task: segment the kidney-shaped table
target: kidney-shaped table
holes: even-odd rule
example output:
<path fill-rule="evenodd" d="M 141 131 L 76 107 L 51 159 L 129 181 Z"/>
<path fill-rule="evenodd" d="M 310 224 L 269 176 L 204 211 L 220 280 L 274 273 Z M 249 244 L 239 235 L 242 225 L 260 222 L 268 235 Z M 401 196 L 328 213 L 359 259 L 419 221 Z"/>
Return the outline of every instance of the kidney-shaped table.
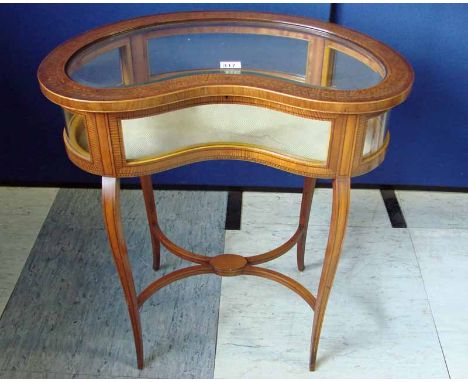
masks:
<path fill-rule="evenodd" d="M 42 92 L 50 100 L 63 108 L 66 122 L 63 138 L 68 156 L 73 163 L 85 171 L 102 177 L 103 214 L 110 244 L 128 307 L 135 341 L 138 367 L 142 369 L 144 361 L 139 309 L 151 295 L 168 284 L 190 276 L 212 273 L 222 276 L 253 275 L 277 281 L 300 295 L 314 311 L 310 360 L 310 369 L 314 371 L 322 322 L 340 255 L 347 222 L 350 197 L 350 178 L 371 171 L 383 161 L 389 142 L 386 126 L 390 109 L 404 101 L 410 92 L 414 76 L 410 65 L 394 50 L 367 36 L 336 25 L 298 17 L 248 12 L 188 12 L 142 17 L 98 28 L 65 42 L 50 53 L 39 66 L 38 77 Z M 305 177 L 298 228 L 292 237 L 278 248 L 250 257 L 233 254 L 221 254 L 211 257 L 186 250 L 170 240 L 159 228 L 150 174 L 196 162 L 217 159 L 228 159 L 255 162 Z M 160 267 L 160 246 L 195 265 L 172 272 L 156 280 L 138 293 L 135 288 L 122 227 L 119 205 L 119 178 L 140 176 L 151 235 L 154 270 Z M 307 227 L 316 178 L 333 179 L 333 205 L 328 239 L 319 286 L 316 296 L 290 277 L 258 265 L 279 257 L 297 245 L 297 268 L 303 271 Z"/>

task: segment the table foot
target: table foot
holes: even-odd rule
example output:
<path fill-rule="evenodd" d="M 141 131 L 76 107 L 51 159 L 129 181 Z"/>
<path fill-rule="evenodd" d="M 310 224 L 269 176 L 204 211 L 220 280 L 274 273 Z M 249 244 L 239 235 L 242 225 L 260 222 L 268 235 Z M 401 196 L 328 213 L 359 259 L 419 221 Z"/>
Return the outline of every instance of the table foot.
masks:
<path fill-rule="evenodd" d="M 316 361 L 314 357 L 313 361 L 311 358 L 311 361 L 309 365 L 309 371 L 314 372 L 316 369 Z"/>

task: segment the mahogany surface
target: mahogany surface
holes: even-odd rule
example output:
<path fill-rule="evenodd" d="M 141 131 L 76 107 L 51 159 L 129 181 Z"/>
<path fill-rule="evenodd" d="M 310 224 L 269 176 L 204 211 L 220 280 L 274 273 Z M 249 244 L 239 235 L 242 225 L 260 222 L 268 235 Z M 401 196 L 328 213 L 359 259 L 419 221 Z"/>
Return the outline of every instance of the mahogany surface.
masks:
<path fill-rule="evenodd" d="M 127 304 L 134 336 L 138 368 L 143 368 L 144 358 L 139 309 L 146 300 L 163 287 L 187 277 L 210 273 L 222 276 L 253 275 L 281 283 L 304 299 L 314 311 L 311 341 L 310 370 L 315 370 L 319 340 L 325 312 L 342 248 L 349 210 L 351 177 L 371 171 L 384 160 L 390 137 L 384 126 L 381 130 L 371 131 L 369 126 L 378 125 L 378 118 L 405 100 L 410 92 L 414 78 L 412 69 L 402 56 L 384 44 L 360 33 L 336 25 L 298 17 L 252 12 L 183 12 L 142 17 L 97 28 L 65 42 L 47 56 L 38 69 L 39 84 L 45 96 L 83 123 L 86 129 L 87 153 L 79 148 L 67 128 L 63 135 L 66 151 L 71 161 L 83 170 L 102 177 L 103 214 L 110 245 Z M 291 238 L 280 246 L 262 254 L 246 257 L 236 254 L 223 254 L 213 257 L 191 252 L 172 242 L 159 228 L 151 174 L 191 163 L 215 159 L 231 159 L 255 162 L 305 177 L 298 228 Z M 316 161 L 253 145 L 225 142 L 188 147 L 162 156 L 132 161 L 126 160 L 122 120 L 152 116 L 193 106 L 232 103 L 265 108 L 309 119 L 331 122 L 327 160 Z M 301 75 L 254 68 L 240 73 L 200 70 L 151 74 L 147 47 L 150 39 L 184 35 L 223 33 L 285 37 L 305 41 L 307 45 L 305 72 Z M 161 245 L 177 256 L 196 264 L 170 273 L 154 281 L 137 294 L 128 256 L 120 215 L 119 178 L 140 176 L 151 237 L 153 268 L 159 270 Z M 329 235 L 320 281 L 316 297 L 296 281 L 278 272 L 256 266 L 279 257 L 297 245 L 297 268 L 303 271 L 307 230 L 316 178 L 333 179 L 333 201 Z M 96 87 L 74 80 L 68 75 L 111 49 L 119 51 L 122 86 Z M 339 89 L 332 85 L 339 53 L 358 61 L 382 77 L 376 85 L 357 89 Z M 375 150 L 364 154 L 369 132 L 378 139 Z"/>

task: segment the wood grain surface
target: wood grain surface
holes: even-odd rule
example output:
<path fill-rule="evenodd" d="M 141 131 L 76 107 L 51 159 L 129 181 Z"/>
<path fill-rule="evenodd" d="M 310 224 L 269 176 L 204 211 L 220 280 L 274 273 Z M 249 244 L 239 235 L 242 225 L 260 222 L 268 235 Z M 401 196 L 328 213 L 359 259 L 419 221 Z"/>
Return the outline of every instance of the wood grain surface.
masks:
<path fill-rule="evenodd" d="M 162 287 L 189 275 L 197 276 L 181 284 L 197 286 L 197 280 L 210 280 L 206 273 L 212 271 L 220 275 L 250 274 L 278 281 L 302 296 L 315 311 L 311 346 L 310 369 L 315 370 L 320 333 L 327 303 L 340 256 L 348 217 L 351 177 L 370 171 L 383 162 L 389 141 L 389 133 L 370 155 L 363 155 L 363 151 L 369 120 L 404 102 L 411 90 L 415 75 L 410 65 L 399 53 L 373 38 L 337 25 L 299 17 L 249 12 L 185 12 L 137 18 L 94 29 L 63 43 L 45 58 L 38 69 L 38 79 L 42 91 L 48 99 L 73 113 L 82 116 L 87 133 L 89 154 L 75 150 L 66 133 L 64 138 L 68 156 L 77 166 L 88 172 L 103 176 L 103 209 L 107 232 L 132 321 L 139 369 L 146 363 L 155 363 L 168 370 L 178 370 L 185 361 L 184 370 L 198 370 L 192 376 L 209 375 L 212 369 L 195 358 L 214 350 L 210 345 L 206 353 L 191 348 L 189 352 L 165 359 L 165 355 L 187 343 L 176 336 L 158 338 L 150 348 L 163 350 L 143 360 L 142 332 L 154 335 L 154 327 L 163 329 L 165 321 L 145 330 L 141 328 L 138 307 L 156 291 L 159 298 L 167 293 Z M 208 267 L 209 256 L 222 254 L 222 222 L 215 238 L 197 236 L 197 243 L 206 243 L 208 247 L 198 251 L 187 245 L 187 234 L 174 241 L 159 230 L 151 192 L 150 174 L 196 162 L 217 159 L 229 159 L 255 162 L 306 177 L 299 227 L 294 235 L 283 245 L 271 251 L 247 258 L 226 254 L 210 260 L 213 269 Z M 234 142 L 189 146 L 172 153 L 133 160 L 126 159 L 121 120 L 153 115 L 196 105 L 217 103 L 249 104 L 313 119 L 330 121 L 331 129 L 327 158 L 322 161 L 309 160 L 253 145 Z M 253 33 L 304 39 L 308 44 L 304 82 L 247 74 L 208 73 L 169 78 L 153 83 L 149 82 L 147 39 L 153 34 L 200 33 Z M 278 257 L 298 243 L 297 262 L 299 270 L 304 269 L 305 237 L 315 181 L 311 178 L 332 178 L 334 194 L 329 237 L 317 298 L 295 281 L 276 272 L 253 266 Z M 125 244 L 119 205 L 130 207 L 119 199 L 119 178 L 141 176 L 153 239 L 150 253 L 140 265 L 127 258 L 127 249 L 132 252 L 132 239 L 140 242 L 133 252 L 140 252 L 142 242 L 148 243 L 150 238 L 137 236 L 143 231 L 133 224 Z M 124 87 L 102 88 L 88 86 L 71 80 L 66 65 L 79 65 L 110 47 L 119 49 Z M 331 50 L 339 51 L 360 61 L 382 75 L 382 80 L 374 86 L 355 90 L 335 89 L 330 82 L 334 59 Z M 75 240 L 56 262 L 64 265 L 51 269 L 57 273 L 77 266 L 70 257 L 85 240 L 84 256 L 107 251 L 100 247 L 103 241 L 94 227 L 84 223 L 81 232 L 60 232 L 71 227 L 67 222 L 49 233 L 55 239 L 42 249 L 55 253 L 57 243 L 66 238 Z M 190 298 L 190 303 L 176 304 L 173 309 L 194 322 L 189 324 L 171 319 L 177 330 L 193 330 L 199 346 L 213 338 L 207 332 L 211 327 L 202 314 L 217 311 L 216 298 L 210 300 L 196 288 L 182 298 Z M 139 296 L 138 291 L 150 281 L 146 276 L 135 277 L 138 284 L 135 289 L 132 273 L 147 275 L 144 265 L 149 260 L 155 270 L 159 268 L 159 243 L 182 259 L 200 264 L 153 282 Z M 113 353 L 101 346 L 119 347 L 124 339 L 116 338 L 110 343 L 101 337 L 106 331 L 101 327 L 86 345 L 97 352 L 89 362 L 98 369 L 109 367 L 105 355 Z M 49 289 L 39 282 L 38 288 L 28 287 L 26 291 L 36 290 L 39 295 L 52 290 L 50 297 L 86 293 L 89 284 L 75 285 L 65 292 L 51 274 Z M 97 305 L 87 304 L 90 329 L 98 329 L 96 311 L 108 312 L 102 308 L 117 302 L 103 292 L 104 297 Z M 191 233 L 203 227 L 210 231 L 212 221 L 196 217 Z M 209 204 L 198 211 L 194 204 L 189 209 L 202 213 L 219 215 L 219 209 Z M 57 309 L 57 315 L 72 319 L 70 312 L 56 302 L 50 309 Z M 188 220 L 178 216 L 168 228 L 173 231 Z M 112 354 L 112 366 L 124 360 L 123 354 Z M 50 319 L 43 323 L 53 331 L 58 320 Z M 76 347 L 69 343 L 59 357 L 70 356 L 68 351 Z M 98 219 L 95 209 L 85 220 Z M 61 336 L 59 341 L 72 341 L 73 336 Z M 88 278 L 96 274 L 90 269 L 83 274 Z M 170 303 L 167 295 L 158 307 Z M 219 281 L 213 281 L 211 288 L 219 288 Z M 129 345 L 125 343 L 121 350 L 128 352 Z M 171 259 L 178 265 L 184 260 Z M 165 272 L 164 255 L 161 270 Z M 111 317 L 123 318 L 114 312 Z M 194 313 L 197 306 L 202 315 Z M 66 271 L 59 276 L 67 279 Z M 226 202 L 226 194 L 219 198 Z"/>
<path fill-rule="evenodd" d="M 305 18 L 275 14 L 248 12 L 224 12 L 184 12 L 143 17 L 104 26 L 85 33 L 64 43 L 50 53 L 39 67 L 38 76 L 42 91 L 52 102 L 77 110 L 100 112 L 112 112 L 147 109 L 155 105 L 167 105 L 178 101 L 222 94 L 282 103 L 309 109 L 331 112 L 356 113 L 381 111 L 392 107 L 403 101 L 410 91 L 413 80 L 412 69 L 402 56 L 384 44 L 361 33 L 333 24 Z M 242 75 L 210 74 L 171 79 L 163 82 L 129 88 L 98 89 L 83 85 L 71 80 L 64 69 L 74 54 L 89 45 L 112 35 L 120 34 L 150 25 L 161 25 L 173 23 L 195 22 L 213 21 L 228 21 L 256 23 L 256 29 L 265 33 L 282 35 L 286 32 L 293 33 L 296 29 L 310 35 L 311 40 L 328 34 L 339 45 L 361 54 L 376 65 L 383 66 L 386 76 L 377 86 L 368 89 L 354 90 L 326 89 L 285 82 L 283 79 L 265 78 L 253 75 Z"/>

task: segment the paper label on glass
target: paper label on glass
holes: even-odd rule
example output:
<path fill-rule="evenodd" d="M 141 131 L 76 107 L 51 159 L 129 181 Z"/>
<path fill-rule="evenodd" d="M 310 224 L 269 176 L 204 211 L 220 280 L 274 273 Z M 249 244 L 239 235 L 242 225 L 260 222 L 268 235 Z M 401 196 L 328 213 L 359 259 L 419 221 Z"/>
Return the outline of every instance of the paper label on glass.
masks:
<path fill-rule="evenodd" d="M 220 69 L 240 69 L 242 68 L 241 63 L 240 61 L 220 61 Z"/>

